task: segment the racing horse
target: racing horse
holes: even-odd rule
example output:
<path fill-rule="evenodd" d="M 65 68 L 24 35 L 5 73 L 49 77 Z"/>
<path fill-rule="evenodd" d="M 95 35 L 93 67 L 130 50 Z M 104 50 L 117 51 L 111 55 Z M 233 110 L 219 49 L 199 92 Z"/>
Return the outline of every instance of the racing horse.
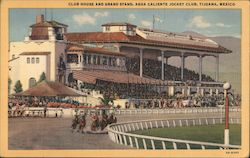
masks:
<path fill-rule="evenodd" d="M 115 115 L 111 114 L 108 118 L 108 124 L 117 123 L 117 118 L 113 116 Z"/>
<path fill-rule="evenodd" d="M 99 124 L 100 124 L 100 127 L 102 131 L 108 124 L 108 116 L 104 113 L 102 116 L 102 118 Z"/>
<path fill-rule="evenodd" d="M 74 119 L 72 121 L 72 126 L 71 124 L 72 132 L 74 132 L 74 131 L 77 127 L 77 126 L 79 123 L 79 116 L 77 115 L 75 115 Z"/>
<path fill-rule="evenodd" d="M 84 113 L 79 120 L 78 124 L 79 122 L 79 127 L 78 132 L 80 132 L 80 130 L 83 134 L 84 131 L 83 130 L 86 125 L 86 116 Z"/>

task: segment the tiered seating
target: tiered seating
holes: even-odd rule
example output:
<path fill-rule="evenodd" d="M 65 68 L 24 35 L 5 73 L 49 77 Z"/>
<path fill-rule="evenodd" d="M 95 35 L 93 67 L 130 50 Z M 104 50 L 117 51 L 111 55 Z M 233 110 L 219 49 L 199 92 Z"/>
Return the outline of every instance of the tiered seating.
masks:
<path fill-rule="evenodd" d="M 143 66 L 144 64 L 143 71 L 143 75 L 151 77 L 157 79 L 161 79 L 161 62 L 159 61 L 154 60 L 150 59 L 143 59 Z M 164 74 L 165 80 L 181 81 L 181 68 L 175 67 L 176 66 L 166 65 L 165 63 L 165 76 Z M 137 74 L 139 74 L 139 58 L 129 58 L 126 63 L 127 69 L 130 72 Z M 189 70 L 185 68 L 184 71 L 184 77 L 183 81 L 191 80 L 195 81 L 198 81 L 199 79 L 199 74 L 192 70 Z M 202 74 L 202 81 L 208 81 L 213 82 L 214 80 L 209 76 Z"/>

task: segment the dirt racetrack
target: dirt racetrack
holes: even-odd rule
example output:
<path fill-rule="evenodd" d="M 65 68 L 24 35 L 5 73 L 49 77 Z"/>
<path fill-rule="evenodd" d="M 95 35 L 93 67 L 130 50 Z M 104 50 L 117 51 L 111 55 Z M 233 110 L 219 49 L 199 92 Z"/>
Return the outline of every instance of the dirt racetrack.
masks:
<path fill-rule="evenodd" d="M 50 149 L 129 149 L 129 147 L 123 145 L 117 144 L 113 142 L 109 139 L 108 134 L 92 134 L 86 133 L 84 134 L 76 132 L 72 132 L 70 127 L 72 120 L 71 118 L 31 118 L 9 118 L 8 127 L 9 125 L 9 139 L 8 137 L 9 145 L 9 150 L 15 150 Z M 123 122 L 130 121 L 151 119 L 170 118 L 180 118 L 203 117 L 220 117 L 218 113 L 214 113 L 206 114 L 170 114 L 148 115 L 117 115 L 118 122 Z M 87 116 L 87 128 L 84 130 L 88 130 L 90 122 Z"/>

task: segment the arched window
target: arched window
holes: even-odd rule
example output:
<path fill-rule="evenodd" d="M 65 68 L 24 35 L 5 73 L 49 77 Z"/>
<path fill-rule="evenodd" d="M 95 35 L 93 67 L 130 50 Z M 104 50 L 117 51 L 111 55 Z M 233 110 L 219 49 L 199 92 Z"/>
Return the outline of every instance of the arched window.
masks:
<path fill-rule="evenodd" d="M 28 56 L 27 60 L 27 64 L 31 63 L 30 62 L 30 58 Z"/>
<path fill-rule="evenodd" d="M 32 78 L 29 79 L 29 88 L 30 88 L 36 85 L 36 79 L 32 77 Z"/>
<path fill-rule="evenodd" d="M 32 57 L 31 62 L 33 65 L 35 63 L 35 59 L 36 58 Z"/>

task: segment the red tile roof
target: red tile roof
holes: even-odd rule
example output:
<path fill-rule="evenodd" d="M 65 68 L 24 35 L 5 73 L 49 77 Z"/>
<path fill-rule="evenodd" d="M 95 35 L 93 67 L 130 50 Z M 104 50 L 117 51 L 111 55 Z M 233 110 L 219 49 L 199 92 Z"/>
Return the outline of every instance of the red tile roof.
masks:
<path fill-rule="evenodd" d="M 108 23 L 101 25 L 104 26 L 131 26 L 135 27 L 137 26 L 126 22 L 117 22 L 115 23 Z"/>
<path fill-rule="evenodd" d="M 128 37 L 123 33 L 121 32 L 112 32 L 108 33 L 98 32 L 88 32 L 84 33 L 66 33 L 65 35 L 67 40 L 73 42 L 109 42 L 113 41 L 116 42 L 125 41 L 129 41 Z"/>
<path fill-rule="evenodd" d="M 126 56 L 126 54 L 121 52 L 110 51 L 110 50 L 102 48 L 96 47 L 88 47 L 81 45 L 73 44 L 69 44 L 66 49 L 67 49 L 67 53 L 69 51 L 83 51 L 85 50 L 89 53 L 102 54 L 107 55 L 122 56 Z"/>
<path fill-rule="evenodd" d="M 48 55 L 52 52 L 24 52 L 19 55 Z"/>
<path fill-rule="evenodd" d="M 126 54 L 121 52 L 117 52 L 106 50 L 108 49 L 98 48 L 88 48 L 84 49 L 88 51 L 87 52 L 91 53 L 102 54 L 108 55 L 121 56 L 126 56 Z"/>
<path fill-rule="evenodd" d="M 51 21 L 45 21 L 40 23 L 36 23 L 30 26 L 31 27 L 68 27 L 68 25 L 63 24 L 53 20 Z"/>
<path fill-rule="evenodd" d="M 111 42 L 126 43 L 130 43 L 144 45 L 150 45 L 162 47 L 181 48 L 185 49 L 203 51 L 213 52 L 220 53 L 231 53 L 231 51 L 221 46 L 217 47 L 213 47 L 197 45 L 179 43 L 169 42 L 160 41 L 145 39 L 138 35 L 132 36 L 126 35 L 122 32 L 112 32 L 108 33 L 98 32 L 88 32 L 84 33 L 66 33 L 65 36 L 68 41 L 82 43 L 80 42 L 91 43 L 97 42 L 95 43 L 106 42 Z"/>

